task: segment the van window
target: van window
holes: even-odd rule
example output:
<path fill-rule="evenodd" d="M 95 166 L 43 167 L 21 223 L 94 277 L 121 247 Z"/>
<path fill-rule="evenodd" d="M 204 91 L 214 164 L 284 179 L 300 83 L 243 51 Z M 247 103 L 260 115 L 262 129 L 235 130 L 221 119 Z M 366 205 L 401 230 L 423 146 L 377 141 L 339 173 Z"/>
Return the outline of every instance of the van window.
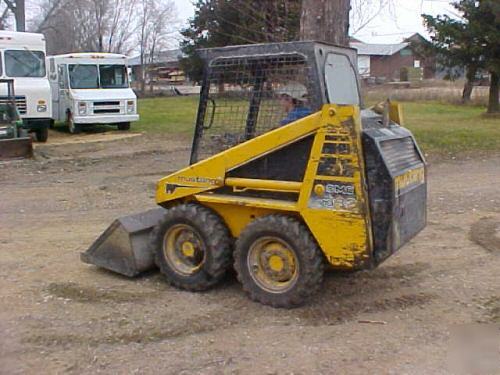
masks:
<path fill-rule="evenodd" d="M 128 88 L 127 71 L 125 65 L 100 65 L 99 68 L 101 88 Z"/>
<path fill-rule="evenodd" d="M 327 57 L 325 65 L 325 79 L 327 88 L 329 103 L 345 105 L 359 105 L 360 100 L 356 74 L 347 56 L 330 52 Z"/>
<path fill-rule="evenodd" d="M 74 89 L 96 89 L 99 87 L 99 83 L 97 65 L 92 65 L 70 64 L 69 67 L 69 71 L 70 87 Z"/>
<path fill-rule="evenodd" d="M 43 77 L 46 75 L 45 64 L 45 56 L 43 52 L 39 51 L 13 50 L 7 50 L 4 52 L 5 58 L 5 65 L 6 75 L 10 77 Z"/>

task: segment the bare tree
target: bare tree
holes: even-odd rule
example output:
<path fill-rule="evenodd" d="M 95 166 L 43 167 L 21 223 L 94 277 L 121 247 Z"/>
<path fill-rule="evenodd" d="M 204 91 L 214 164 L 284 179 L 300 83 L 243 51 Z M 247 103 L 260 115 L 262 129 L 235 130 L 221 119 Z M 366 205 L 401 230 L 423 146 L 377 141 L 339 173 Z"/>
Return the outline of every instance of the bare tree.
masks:
<path fill-rule="evenodd" d="M 133 36 L 137 30 L 135 15 L 137 3 L 137 0 L 112 0 L 110 7 L 112 11 L 112 15 L 108 24 L 108 39 L 106 48 L 108 52 L 123 53 L 128 53 L 134 48 L 130 44 Z"/>
<path fill-rule="evenodd" d="M 123 53 L 128 54 L 134 49 L 134 36 L 138 26 L 137 4 L 138 0 L 41 0 L 39 6 L 41 15 L 33 29 L 44 33 L 47 38 L 47 47 L 50 53 L 58 53 L 88 51 Z"/>
<path fill-rule="evenodd" d="M 8 6 L 6 4 L 1 11 L 0 9 L 1 14 L 0 15 L 0 30 L 5 30 L 8 26 L 8 22 L 10 14 L 10 10 Z"/>
<path fill-rule="evenodd" d="M 350 24 L 349 35 L 355 35 L 367 26 L 384 11 L 388 10 L 390 15 L 394 13 L 394 4 L 393 0 L 351 0 Z"/>
<path fill-rule="evenodd" d="M 173 2 L 169 0 L 139 0 L 139 11 L 138 42 L 141 68 L 140 87 L 142 93 L 145 93 L 146 79 L 149 72 L 148 67 L 154 63 L 159 53 L 168 43 L 167 38 L 175 31 L 176 22 Z"/>
<path fill-rule="evenodd" d="M 23 32 L 26 30 L 26 25 L 25 4 L 25 0 L 4 0 L 4 2 L 7 6 L 8 10 L 9 10 L 14 14 L 16 25 L 16 30 Z M 4 12 L 4 16 L 7 17 L 7 13 Z"/>
<path fill-rule="evenodd" d="M 349 46 L 349 40 L 348 34 L 349 30 L 349 22 L 350 0 L 302 0 L 302 7 L 300 31 L 300 40 L 318 40 L 332 43 L 343 46 Z"/>

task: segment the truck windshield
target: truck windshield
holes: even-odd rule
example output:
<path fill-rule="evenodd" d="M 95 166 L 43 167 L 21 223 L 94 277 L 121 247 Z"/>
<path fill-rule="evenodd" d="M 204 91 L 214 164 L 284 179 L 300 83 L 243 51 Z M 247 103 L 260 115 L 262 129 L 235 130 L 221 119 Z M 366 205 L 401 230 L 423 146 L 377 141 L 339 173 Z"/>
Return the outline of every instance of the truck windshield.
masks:
<path fill-rule="evenodd" d="M 97 65 L 83 65 L 79 64 L 75 65 L 73 64 L 68 67 L 69 71 L 70 83 L 71 88 L 76 89 L 95 89 L 99 88 L 99 83 L 98 76 Z"/>
<path fill-rule="evenodd" d="M 99 68 L 101 88 L 128 88 L 127 75 L 127 71 L 125 65 L 100 65 Z"/>
<path fill-rule="evenodd" d="M 102 65 L 74 64 L 68 66 L 70 79 L 71 88 L 76 89 L 96 89 L 100 88 L 104 89 L 119 88 L 128 88 L 127 71 L 125 65 Z"/>
<path fill-rule="evenodd" d="M 44 52 L 40 51 L 16 50 L 5 50 L 5 65 L 6 75 L 10 77 L 44 77 L 46 73 L 45 68 L 45 56 Z"/>

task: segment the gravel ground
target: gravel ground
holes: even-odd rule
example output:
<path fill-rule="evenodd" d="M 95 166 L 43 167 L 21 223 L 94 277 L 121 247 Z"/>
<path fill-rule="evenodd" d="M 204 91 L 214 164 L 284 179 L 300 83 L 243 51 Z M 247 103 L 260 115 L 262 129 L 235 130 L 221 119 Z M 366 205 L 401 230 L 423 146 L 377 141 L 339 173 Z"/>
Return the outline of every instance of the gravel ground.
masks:
<path fill-rule="evenodd" d="M 37 145 L 35 160 L 0 163 L 0 301 L 0 373 L 139 373 L 143 374 L 296 373 L 402 374 L 455 373 L 449 365 L 450 341 L 454 331 L 470 323 L 500 324 L 500 250 L 494 247 L 495 239 L 481 243 L 481 238 L 496 236 L 492 231 L 500 221 L 500 155 L 489 155 L 483 158 L 432 162 L 429 169 L 429 215 L 426 229 L 394 256 L 374 271 L 351 273 L 328 273 L 322 290 L 307 306 L 292 310 L 277 310 L 254 303 L 247 299 L 232 275 L 223 284 L 206 293 L 190 293 L 177 290 L 167 285 L 158 273 L 152 272 L 135 279 L 129 279 L 80 263 L 79 257 L 114 218 L 153 207 L 155 180 L 187 164 L 191 140 L 181 137 L 140 135 L 124 138 L 122 132 L 83 134 L 77 142 L 69 135 L 53 133 L 47 145 Z"/>

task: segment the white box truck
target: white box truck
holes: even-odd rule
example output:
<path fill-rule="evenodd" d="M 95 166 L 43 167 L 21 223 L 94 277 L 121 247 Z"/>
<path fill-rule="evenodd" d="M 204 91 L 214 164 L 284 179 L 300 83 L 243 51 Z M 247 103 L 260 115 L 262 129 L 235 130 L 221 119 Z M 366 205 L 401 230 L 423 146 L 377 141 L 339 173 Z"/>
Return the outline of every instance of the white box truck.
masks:
<path fill-rule="evenodd" d="M 15 100 L 20 116 L 23 121 L 23 128 L 30 132 L 35 132 L 38 141 L 46 142 L 48 135 L 48 129 L 52 122 L 51 95 L 49 82 L 47 76 L 45 61 L 45 37 L 41 34 L 6 31 L 0 31 L 0 79 L 14 79 Z M 7 96 L 4 88 L 0 90 L 0 103 L 5 103 Z"/>
<path fill-rule="evenodd" d="M 79 133 L 84 125 L 99 124 L 116 124 L 119 130 L 130 130 L 130 123 L 139 119 L 137 112 L 137 98 L 129 84 L 127 64 L 127 57 L 121 54 L 101 53 L 73 53 L 48 57 L 49 79 L 52 90 L 52 97 L 53 119 L 66 122 L 71 133 Z"/>

